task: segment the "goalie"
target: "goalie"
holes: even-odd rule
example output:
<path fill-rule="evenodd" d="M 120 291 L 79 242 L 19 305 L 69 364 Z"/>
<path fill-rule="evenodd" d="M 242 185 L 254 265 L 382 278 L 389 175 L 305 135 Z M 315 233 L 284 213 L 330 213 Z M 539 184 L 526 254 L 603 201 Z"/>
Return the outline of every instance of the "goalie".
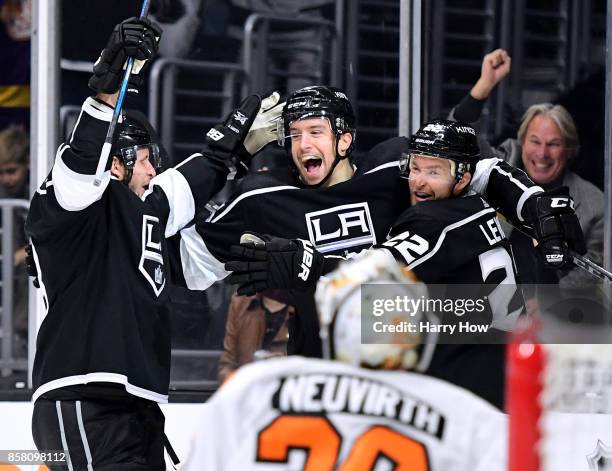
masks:
<path fill-rule="evenodd" d="M 298 469 L 324 471 L 354 468 L 375 469 L 384 464 L 417 471 L 438 470 L 505 470 L 507 417 L 473 394 L 444 381 L 407 371 L 425 369 L 435 344 L 431 339 L 412 334 L 380 334 L 372 344 L 361 343 L 360 283 L 392 283 L 397 296 L 427 297 L 425 285 L 416 281 L 412 273 L 389 261 L 382 251 L 374 251 L 359 260 L 344 263 L 328 278 L 320 281 L 317 290 L 317 300 L 325 360 L 294 357 L 267 360 L 242 367 L 232 379 L 217 392 L 205 407 L 185 465 L 185 471 L 206 469 L 235 470 Z M 398 322 L 417 322 L 427 315 L 421 312 L 413 316 L 398 311 L 395 315 Z"/>

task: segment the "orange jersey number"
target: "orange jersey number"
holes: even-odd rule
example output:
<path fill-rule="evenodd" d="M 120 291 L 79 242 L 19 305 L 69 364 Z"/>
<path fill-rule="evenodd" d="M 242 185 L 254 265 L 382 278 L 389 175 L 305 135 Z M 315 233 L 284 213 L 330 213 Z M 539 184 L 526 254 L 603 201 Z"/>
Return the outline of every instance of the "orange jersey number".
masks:
<path fill-rule="evenodd" d="M 306 449 L 307 455 L 304 471 L 331 471 L 336 468 L 342 438 L 339 433 L 325 416 L 299 416 L 279 416 L 259 433 L 257 461 L 264 462 L 287 463 L 290 451 L 294 449 Z M 378 425 L 371 428 L 357 437 L 344 463 L 339 464 L 339 471 L 365 471 L 373 469 L 378 459 L 383 456 L 395 464 L 394 471 L 429 471 L 427 451 L 423 444 L 385 426 Z"/>

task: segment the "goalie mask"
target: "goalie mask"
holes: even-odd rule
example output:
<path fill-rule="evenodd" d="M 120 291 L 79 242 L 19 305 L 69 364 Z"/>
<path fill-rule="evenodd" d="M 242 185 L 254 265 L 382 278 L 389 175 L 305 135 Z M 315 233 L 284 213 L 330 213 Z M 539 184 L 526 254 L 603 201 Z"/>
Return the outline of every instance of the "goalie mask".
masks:
<path fill-rule="evenodd" d="M 425 319 L 431 323 L 438 323 L 437 319 L 420 311 L 414 312 L 391 310 L 379 316 L 374 313 L 374 299 L 369 299 L 369 293 L 375 293 L 376 300 L 392 300 L 397 298 L 427 299 L 427 285 L 417 281 L 412 272 L 399 266 L 390 253 L 383 249 L 376 249 L 341 264 L 337 270 L 322 278 L 317 287 L 316 296 L 324 358 L 337 360 L 357 366 L 385 369 L 398 369 L 424 371 L 428 367 L 435 348 L 437 333 L 420 333 L 421 329 L 409 330 L 408 324 L 418 325 Z M 402 331 L 383 331 L 382 324 L 407 327 Z M 381 286 L 368 286 L 363 298 L 361 292 L 365 284 Z"/>
<path fill-rule="evenodd" d="M 295 121 L 314 118 L 326 118 L 335 137 L 335 158 L 331 168 L 321 182 L 309 186 L 318 187 L 324 184 L 329 178 L 340 161 L 345 158 L 350 158 L 354 145 L 356 132 L 355 127 L 355 115 L 351 104 L 345 93 L 336 87 L 322 86 L 309 86 L 294 92 L 287 100 L 282 113 L 282 124 L 278 131 L 279 136 L 278 141 L 280 146 L 285 146 L 289 153 L 291 148 L 291 142 L 290 125 Z M 345 154 L 341 156 L 338 150 L 339 139 L 345 133 L 351 133 L 352 141 Z"/>
<path fill-rule="evenodd" d="M 400 177 L 409 178 L 411 158 L 415 156 L 422 156 L 449 160 L 451 165 L 451 174 L 456 182 L 460 181 L 466 172 L 473 174 L 476 165 L 480 158 L 480 151 L 475 130 L 469 124 L 441 119 L 435 119 L 427 123 L 409 138 L 409 154 L 402 154 L 400 161 Z"/>
<path fill-rule="evenodd" d="M 117 125 L 116 137 L 111 148 L 111 155 L 115 156 L 121 160 L 126 170 L 126 175 L 122 183 L 128 184 L 133 176 L 133 172 L 139 150 L 145 149 L 149 151 L 149 159 L 157 174 L 162 171 L 162 163 L 158 145 L 151 142 L 150 133 L 140 123 L 130 118 L 124 117 L 123 123 Z"/>

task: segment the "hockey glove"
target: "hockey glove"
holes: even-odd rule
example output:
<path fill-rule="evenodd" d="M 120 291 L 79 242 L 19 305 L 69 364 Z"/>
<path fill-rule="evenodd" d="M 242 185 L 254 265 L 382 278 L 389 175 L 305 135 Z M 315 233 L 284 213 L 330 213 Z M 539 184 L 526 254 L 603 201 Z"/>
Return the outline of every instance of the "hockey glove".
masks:
<path fill-rule="evenodd" d="M 257 95 L 251 95 L 243 101 L 238 109 L 233 110 L 222 124 L 219 124 L 210 129 L 206 135 L 206 141 L 211 151 L 209 156 L 221 161 L 239 176 L 243 175 L 248 171 L 248 167 L 250 160 L 250 155 L 244 147 L 244 143 L 248 133 L 256 118 L 262 104 L 262 99 Z"/>
<path fill-rule="evenodd" d="M 135 61 L 128 83 L 128 93 L 136 94 L 143 81 L 143 72 L 149 61 L 157 55 L 158 45 L 162 32 L 160 27 L 150 20 L 132 17 L 116 25 L 105 48 L 94 65 L 94 73 L 88 84 L 93 91 L 111 94 L 116 93 L 120 87 L 128 57 L 133 57 Z"/>
<path fill-rule="evenodd" d="M 32 245 L 28 244 L 25 248 L 26 254 L 25 262 L 26 266 L 26 271 L 29 277 L 33 277 L 33 283 L 36 288 L 40 287 L 38 276 L 38 272 L 33 255 L 32 249 Z"/>
<path fill-rule="evenodd" d="M 262 100 L 260 109 L 250 129 L 244 142 L 244 146 L 246 150 L 251 156 L 255 154 L 269 143 L 278 140 L 278 126 L 281 121 L 281 115 L 285 103 L 279 103 L 280 97 L 279 92 L 275 92 Z"/>
<path fill-rule="evenodd" d="M 314 288 L 323 270 L 324 256 L 315 249 L 309 241 L 298 239 L 291 240 L 251 233 L 244 233 L 241 238 L 240 245 L 231 247 L 230 252 L 235 259 L 225 264 L 225 270 L 233 272 L 228 279 L 229 283 L 239 285 L 237 291 L 238 295 L 250 295 L 269 289 L 292 289 L 303 291 Z"/>
<path fill-rule="evenodd" d="M 586 253 L 586 247 L 582 230 L 574 209 L 574 201 L 569 195 L 568 187 L 560 187 L 555 189 L 536 194 L 527 199 L 524 206 L 526 223 L 533 227 L 534 235 L 538 243 L 538 249 L 547 265 L 552 268 L 558 269 L 567 267 L 572 260 L 569 250 L 573 250 L 580 254 Z"/>

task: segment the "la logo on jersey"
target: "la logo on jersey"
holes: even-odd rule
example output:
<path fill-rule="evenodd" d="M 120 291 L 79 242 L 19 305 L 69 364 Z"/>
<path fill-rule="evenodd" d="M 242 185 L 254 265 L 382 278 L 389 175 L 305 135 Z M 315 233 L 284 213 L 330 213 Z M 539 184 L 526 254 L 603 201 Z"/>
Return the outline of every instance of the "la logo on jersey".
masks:
<path fill-rule="evenodd" d="M 163 259 L 161 251 L 161 240 L 163 236 L 162 230 L 159 224 L 159 218 L 148 215 L 143 215 L 142 232 L 142 252 L 139 265 L 139 269 L 158 297 L 164 289 L 166 279 L 165 279 L 163 267 Z"/>
<path fill-rule="evenodd" d="M 305 216 L 310 240 L 320 252 L 324 253 L 360 246 L 369 246 L 377 243 L 369 208 L 366 202 L 338 206 L 324 210 L 307 213 Z"/>

